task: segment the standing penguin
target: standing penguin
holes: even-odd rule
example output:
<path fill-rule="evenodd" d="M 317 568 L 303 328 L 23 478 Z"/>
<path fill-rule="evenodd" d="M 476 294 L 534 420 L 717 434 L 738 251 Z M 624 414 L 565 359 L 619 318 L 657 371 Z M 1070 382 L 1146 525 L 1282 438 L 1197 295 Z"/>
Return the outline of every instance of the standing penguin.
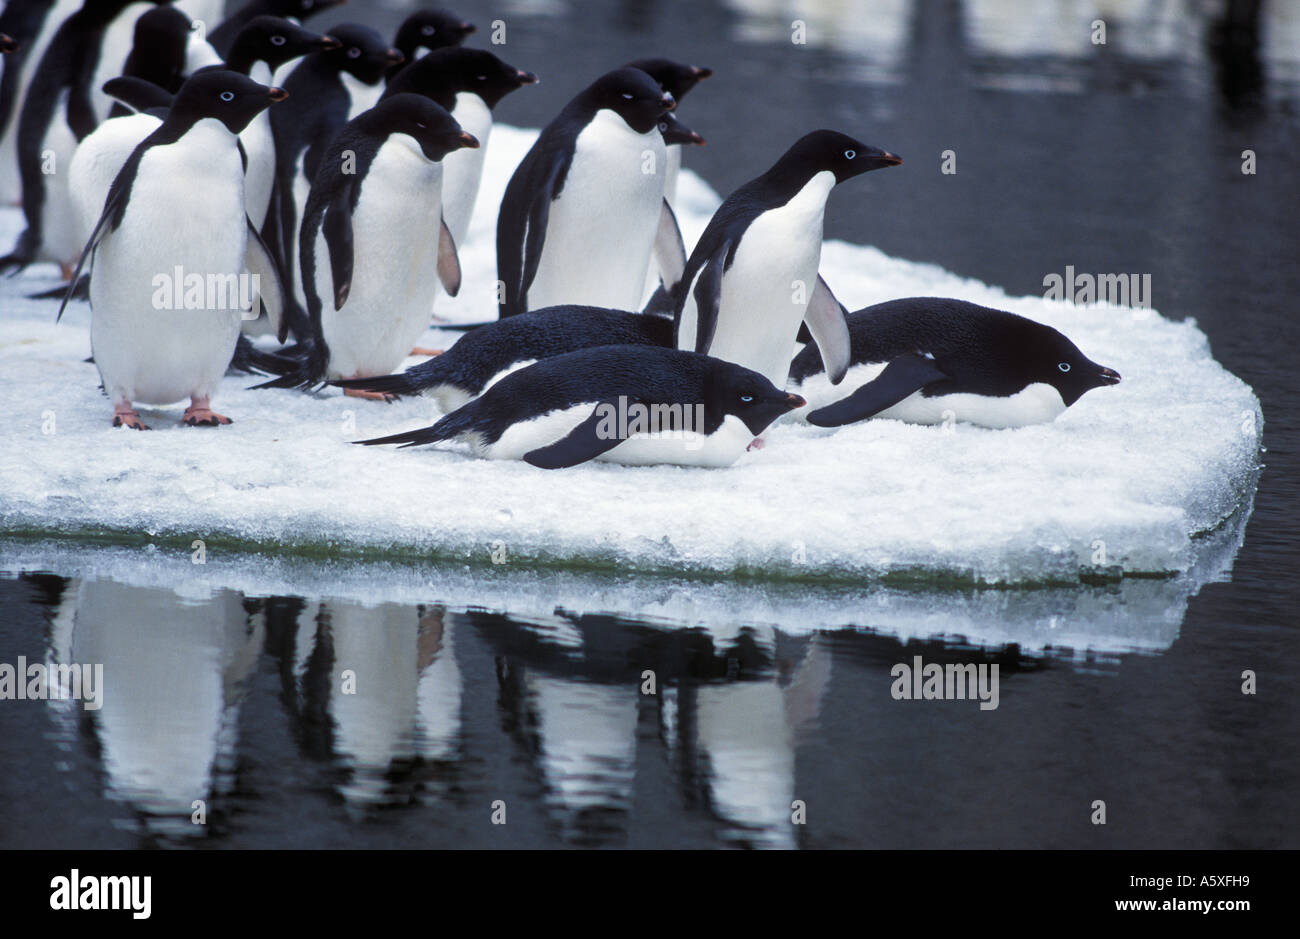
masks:
<path fill-rule="evenodd" d="M 56 0 L 8 0 L 0 14 L 0 51 L 5 57 L 0 64 L 0 204 L 16 202 L 19 196 L 15 134 L 15 110 L 26 94 L 33 67 L 39 60 L 51 36 L 63 18 L 77 6 L 74 0 L 58 0 L 59 4 L 70 9 L 56 8 Z"/>
<path fill-rule="evenodd" d="M 768 377 L 779 388 L 785 384 L 801 322 L 806 321 L 834 383 L 840 382 L 848 365 L 849 338 L 842 308 L 818 275 L 826 198 L 835 184 L 870 170 L 901 164 L 901 158 L 833 131 L 819 130 L 802 137 L 767 172 L 736 190 L 719 206 L 691 254 L 677 292 L 677 346 L 742 364 Z"/>
<path fill-rule="evenodd" d="M 284 88 L 297 102 L 294 107 L 272 111 L 271 119 L 276 151 L 276 173 L 266 227 L 267 241 L 281 262 L 283 271 L 291 278 L 297 258 L 297 231 L 299 214 L 324 156 L 337 133 L 347 124 L 353 101 L 344 74 L 366 87 L 379 84 L 387 68 L 401 60 L 401 54 L 389 47 L 381 35 L 369 27 L 347 23 L 334 26 L 327 32 L 342 44 L 337 48 L 315 52 L 303 58 L 285 80 Z"/>
<path fill-rule="evenodd" d="M 888 301 L 848 314 L 852 362 L 843 385 L 834 389 L 827 380 L 816 348 L 808 345 L 794 359 L 790 372 L 791 386 L 810 402 L 793 416 L 818 426 L 835 427 L 872 417 L 891 418 L 913 423 L 938 424 L 949 418 L 999 430 L 1052 421 L 1092 388 L 1118 384 L 1121 375 L 1088 359 L 1067 337 L 1051 327 L 1014 314 L 955 299 L 923 297 Z"/>
<path fill-rule="evenodd" d="M 36 260 L 49 259 L 69 267 L 77 252 L 74 226 L 60 226 L 60 219 L 72 217 L 62 174 L 77 144 L 93 131 L 98 121 L 93 105 L 91 83 L 100 58 L 105 32 L 133 0 L 88 0 L 59 26 L 41 59 L 20 111 L 18 131 L 18 155 L 26 229 L 20 234 L 12 251 L 0 260 L 0 270 L 21 270 Z M 51 223 L 51 243 L 46 245 L 46 222 Z M 46 199 L 52 193 L 58 203 L 47 207 Z M 167 0 L 155 0 L 160 6 Z"/>
<path fill-rule="evenodd" d="M 93 258 L 91 339 L 95 362 L 114 408 L 114 425 L 147 430 L 132 404 L 168 404 L 188 397 L 192 401 L 182 420 L 192 426 L 231 423 L 210 409 L 210 399 L 231 360 L 244 311 L 235 285 L 244 271 L 247 239 L 256 236 L 249 226 L 244 207 L 244 173 L 237 136 L 257 113 L 287 96 L 282 89 L 269 88 L 228 69 L 203 70 L 184 83 L 163 123 L 137 147 L 113 183 L 100 220 L 82 255 L 78 270 Z M 169 309 L 182 285 L 166 283 L 171 277 L 184 278 L 184 310 Z"/>
<path fill-rule="evenodd" d="M 682 99 L 702 80 L 711 76 L 714 72 L 708 68 L 687 65 L 662 58 L 646 58 L 627 63 L 627 67 L 640 69 L 650 75 L 664 91 L 672 95 L 679 105 Z M 682 150 L 673 144 L 691 143 L 703 143 L 702 139 L 668 140 L 668 160 L 665 181 L 665 197 L 670 206 L 675 206 L 677 182 L 682 160 Z"/>
<path fill-rule="evenodd" d="M 498 311 L 501 318 L 543 307 L 568 303 L 636 310 L 641 302 L 649 259 L 657 243 L 681 246 L 674 216 L 664 199 L 666 149 L 658 127 L 659 117 L 676 106 L 672 95 L 662 91 L 651 77 L 638 69 L 621 69 L 607 73 L 575 97 L 543 131 L 510 178 L 500 209 L 497 230 L 498 279 L 503 289 Z M 681 271 L 681 260 L 660 262 L 667 275 Z M 663 229 L 671 229 L 670 237 L 655 237 Z"/>
<path fill-rule="evenodd" d="M 436 8 L 416 11 L 404 20 L 395 36 L 394 47 L 404 56 L 404 62 L 393 65 L 385 76 L 389 83 L 403 70 L 419 58 L 421 51 L 430 52 L 459 45 L 470 35 L 476 32 L 476 26 L 450 11 Z"/>
<path fill-rule="evenodd" d="M 173 6 L 162 6 L 146 11 L 135 21 L 131 51 L 121 69 L 122 76 L 144 79 L 173 94 L 178 91 L 186 76 L 186 57 L 192 26 L 188 17 Z M 110 107 L 108 117 L 113 118 L 128 115 L 132 111 L 124 104 L 117 102 Z"/>
<path fill-rule="evenodd" d="M 464 129 L 479 141 L 481 147 L 449 153 L 443 162 L 442 213 L 457 245 L 464 243 L 480 182 L 485 151 L 493 124 L 492 110 L 504 96 L 524 85 L 537 82 L 536 76 L 507 64 L 490 52 L 476 49 L 446 48 L 428 54 L 390 80 L 384 98 L 403 93 L 417 93 L 430 98 L 448 111 Z"/>
<path fill-rule="evenodd" d="M 300 24 L 309 17 L 346 2 L 346 0 L 251 0 L 224 20 L 209 33 L 208 40 L 220 55 L 228 56 L 239 34 L 251 21 L 260 16 L 270 16 L 296 19 Z"/>
<path fill-rule="evenodd" d="M 428 326 L 429 299 L 441 281 L 452 296 L 459 290 L 460 270 L 455 244 L 440 216 L 441 161 L 450 151 L 479 144 L 438 104 L 420 95 L 396 94 L 350 122 L 336 138 L 318 171 L 306 206 L 300 241 L 300 261 L 313 337 L 301 370 L 265 385 L 271 387 L 316 383 L 324 378 L 356 378 L 390 374 Z M 355 397 L 383 397 L 372 393 L 349 391 Z"/>

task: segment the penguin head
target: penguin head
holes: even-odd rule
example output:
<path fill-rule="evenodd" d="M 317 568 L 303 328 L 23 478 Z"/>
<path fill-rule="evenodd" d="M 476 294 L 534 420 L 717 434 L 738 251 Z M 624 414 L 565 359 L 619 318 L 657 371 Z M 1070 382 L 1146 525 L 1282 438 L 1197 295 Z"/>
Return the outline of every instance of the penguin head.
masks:
<path fill-rule="evenodd" d="M 663 91 L 655 81 L 643 70 L 632 68 L 622 68 L 605 74 L 588 88 L 585 94 L 596 108 L 614 111 L 635 131 L 643 134 L 657 128 L 659 117 L 676 106 L 676 101 L 670 93 Z"/>
<path fill-rule="evenodd" d="M 666 145 L 704 145 L 706 142 L 704 138 L 687 127 L 680 121 L 674 113 L 665 113 L 660 117 L 658 126 Z"/>
<path fill-rule="evenodd" d="M 314 52 L 337 49 L 342 46 L 341 41 L 333 36 L 319 34 L 304 28 L 282 17 L 261 15 L 252 19 L 240 30 L 227 57 L 227 64 L 242 71 L 259 61 L 266 63 L 272 70 L 294 59 Z"/>
<path fill-rule="evenodd" d="M 457 46 L 477 30 L 476 26 L 448 10 L 433 8 L 417 11 L 409 16 L 401 25 L 395 38 L 395 47 L 405 55 L 408 60 L 413 60 L 417 50 L 424 49 L 430 52 L 447 47 Z"/>
<path fill-rule="evenodd" d="M 16 40 L 4 33 L 0 33 L 0 54 L 11 53 L 18 50 L 19 45 Z"/>
<path fill-rule="evenodd" d="M 400 93 L 384 99 L 367 113 L 365 122 L 367 131 L 386 137 L 395 134 L 403 134 L 413 138 L 430 161 L 439 161 L 452 151 L 462 148 L 476 148 L 480 146 L 479 141 L 464 130 L 448 111 L 429 98 L 411 93 Z"/>
<path fill-rule="evenodd" d="M 185 82 L 176 94 L 167 122 L 192 124 L 207 117 L 219 120 L 234 134 L 242 132 L 257 114 L 274 103 L 284 100 L 288 95 L 283 89 L 265 86 L 236 71 L 218 67 L 199 70 Z"/>
<path fill-rule="evenodd" d="M 901 158 L 884 150 L 864 144 L 844 134 L 829 130 L 817 130 L 801 138 L 783 155 L 774 168 L 793 169 L 810 177 L 819 172 L 828 171 L 834 174 L 837 183 L 872 170 L 902 164 Z"/>
<path fill-rule="evenodd" d="M 319 53 L 341 72 L 347 72 L 365 84 L 374 85 L 382 79 L 389 68 L 405 61 L 402 53 L 390 47 L 380 34 L 372 28 L 354 23 L 345 23 L 332 26 L 327 33 L 340 41 L 340 47 Z"/>
<path fill-rule="evenodd" d="M 490 108 L 495 106 L 503 97 L 525 85 L 537 82 L 537 78 L 533 73 L 514 68 L 487 50 L 452 47 L 431 52 L 408 66 L 390 81 L 386 94 L 409 92 L 424 95 L 440 102 L 446 107 L 454 107 L 456 93 L 467 92 L 477 94 Z"/>
<path fill-rule="evenodd" d="M 757 372 L 736 364 L 710 358 L 704 385 L 704 404 L 706 413 L 718 417 L 733 415 L 741 419 L 756 437 L 782 415 L 805 405 L 806 401 L 798 395 L 790 394 L 778 388 L 767 378 Z"/>
<path fill-rule="evenodd" d="M 646 58 L 629 62 L 626 67 L 638 69 L 647 73 L 658 83 L 662 90 L 669 93 L 679 102 L 699 81 L 712 75 L 712 69 L 679 63 L 663 58 Z"/>
<path fill-rule="evenodd" d="M 173 6 L 159 6 L 144 12 L 135 22 L 130 60 L 137 68 L 146 62 L 151 73 L 179 75 L 184 71 L 187 47 L 192 27 L 189 17 Z"/>
<path fill-rule="evenodd" d="M 1086 357 L 1071 340 L 1050 327 L 1042 326 L 1044 333 L 1031 359 L 1034 376 L 1034 380 L 1048 384 L 1056 389 L 1066 407 L 1070 407 L 1086 392 L 1095 388 L 1118 384 L 1121 380 L 1120 374 L 1113 369 L 1099 365 Z"/>

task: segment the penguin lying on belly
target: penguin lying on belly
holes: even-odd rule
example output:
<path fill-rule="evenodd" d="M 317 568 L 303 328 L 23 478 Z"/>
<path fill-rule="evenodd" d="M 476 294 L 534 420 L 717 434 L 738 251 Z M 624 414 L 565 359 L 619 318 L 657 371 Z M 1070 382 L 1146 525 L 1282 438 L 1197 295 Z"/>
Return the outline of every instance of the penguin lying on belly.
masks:
<path fill-rule="evenodd" d="M 957 420 L 999 430 L 1052 421 L 1090 389 L 1120 383 L 1119 373 L 1088 360 L 1069 339 L 1055 329 L 1020 316 L 960 300 L 941 298 L 909 298 L 883 302 L 848 315 L 851 365 L 841 386 L 830 385 L 816 347 L 807 345 L 795 358 L 790 369 L 790 386 L 809 400 L 794 416 L 817 426 L 835 427 L 872 417 L 891 418 L 925 425 Z"/>
<path fill-rule="evenodd" d="M 621 345 L 585 349 L 546 359 L 508 375 L 483 394 L 430 427 L 360 442 L 366 445 L 397 443 L 412 446 L 455 439 L 469 444 L 477 455 L 491 459 L 520 459 L 543 469 L 567 468 L 593 459 L 632 465 L 666 464 L 719 467 L 731 465 L 745 450 L 749 442 L 782 415 L 804 404 L 804 399 L 776 388 L 762 375 L 732 363 L 681 350 Z"/>
<path fill-rule="evenodd" d="M 307 387 L 327 378 L 356 378 L 390 374 L 428 326 L 428 303 L 440 282 L 453 297 L 459 290 L 460 268 L 455 244 L 441 215 L 442 159 L 456 149 L 480 145 L 441 106 L 421 95 L 396 94 L 347 124 L 322 160 L 308 199 L 300 236 L 301 275 L 307 297 L 312 336 L 302 360 L 278 378 L 258 387 Z M 353 396 L 382 397 L 368 392 L 350 391 Z"/>
<path fill-rule="evenodd" d="M 446 413 L 477 397 L 506 375 L 534 362 L 582 349 L 605 345 L 641 345 L 671 348 L 673 321 L 664 318 L 602 308 L 566 305 L 550 307 L 486 324 L 464 336 L 443 353 L 401 373 L 377 378 L 335 381 L 330 384 L 392 396 L 421 394 L 433 397 Z"/>

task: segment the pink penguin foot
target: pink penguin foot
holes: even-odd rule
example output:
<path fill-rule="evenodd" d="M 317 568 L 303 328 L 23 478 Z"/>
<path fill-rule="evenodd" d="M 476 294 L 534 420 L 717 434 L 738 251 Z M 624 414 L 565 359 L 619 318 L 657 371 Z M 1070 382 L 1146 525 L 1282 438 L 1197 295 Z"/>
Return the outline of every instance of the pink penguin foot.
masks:
<path fill-rule="evenodd" d="M 755 437 L 747 447 L 747 451 L 762 450 L 765 445 L 765 440 L 761 437 Z"/>
<path fill-rule="evenodd" d="M 228 425 L 232 423 L 230 419 L 211 410 L 206 404 L 193 403 L 183 414 L 183 423 L 191 427 Z"/>
<path fill-rule="evenodd" d="M 435 349 L 419 346 L 411 348 L 409 355 L 414 356 L 427 356 L 429 357 L 441 355 L 445 350 L 439 349 Z"/>
<path fill-rule="evenodd" d="M 391 393 L 381 392 L 350 388 L 345 388 L 344 391 L 345 396 L 370 400 L 382 401 L 386 403 L 392 403 L 399 400 L 399 396 Z"/>
<path fill-rule="evenodd" d="M 119 405 L 115 410 L 112 423 L 112 427 L 120 427 L 124 426 L 136 430 L 150 430 L 148 426 L 144 424 L 138 414 L 128 405 Z"/>

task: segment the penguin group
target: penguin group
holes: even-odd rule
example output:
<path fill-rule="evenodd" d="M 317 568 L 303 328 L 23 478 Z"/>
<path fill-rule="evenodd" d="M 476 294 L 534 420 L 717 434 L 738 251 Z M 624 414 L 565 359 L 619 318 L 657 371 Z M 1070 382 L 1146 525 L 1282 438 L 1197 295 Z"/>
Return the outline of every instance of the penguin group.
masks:
<path fill-rule="evenodd" d="M 992 429 L 1052 421 L 1088 390 L 1120 381 L 1055 329 L 1011 313 L 947 298 L 902 297 L 848 313 L 819 271 L 826 203 L 837 184 L 902 163 L 901 157 L 837 130 L 807 132 L 723 201 L 689 251 L 673 210 L 683 148 L 705 142 L 676 113 L 680 101 L 713 71 L 653 56 L 625 63 L 589 81 L 542 129 L 506 186 L 496 219 L 497 320 L 473 325 L 446 352 L 418 347 L 442 297 L 456 297 L 464 284 L 459 254 L 477 198 L 496 105 L 538 76 L 468 42 L 476 27 L 447 9 L 421 9 L 407 18 L 391 41 L 366 24 L 345 22 L 315 33 L 303 21 L 342 0 L 251 0 L 222 21 L 204 0 L 8 0 L 0 14 L 0 157 L 5 198 L 20 199 L 26 226 L 0 264 L 12 274 L 39 260 L 62 266 L 62 298 L 89 297 L 93 358 L 118 427 L 147 429 L 135 406 L 189 402 L 182 422 L 195 427 L 230 424 L 211 401 L 228 370 L 262 373 L 262 388 L 341 389 L 345 395 L 381 400 L 426 394 L 443 414 L 434 424 L 358 443 L 417 445 L 456 440 L 476 455 L 554 469 L 590 462 L 730 466 L 782 419 L 832 428 L 876 417 L 930 425 L 957 419 Z M 398 373 L 412 353 L 428 360 Z"/>

